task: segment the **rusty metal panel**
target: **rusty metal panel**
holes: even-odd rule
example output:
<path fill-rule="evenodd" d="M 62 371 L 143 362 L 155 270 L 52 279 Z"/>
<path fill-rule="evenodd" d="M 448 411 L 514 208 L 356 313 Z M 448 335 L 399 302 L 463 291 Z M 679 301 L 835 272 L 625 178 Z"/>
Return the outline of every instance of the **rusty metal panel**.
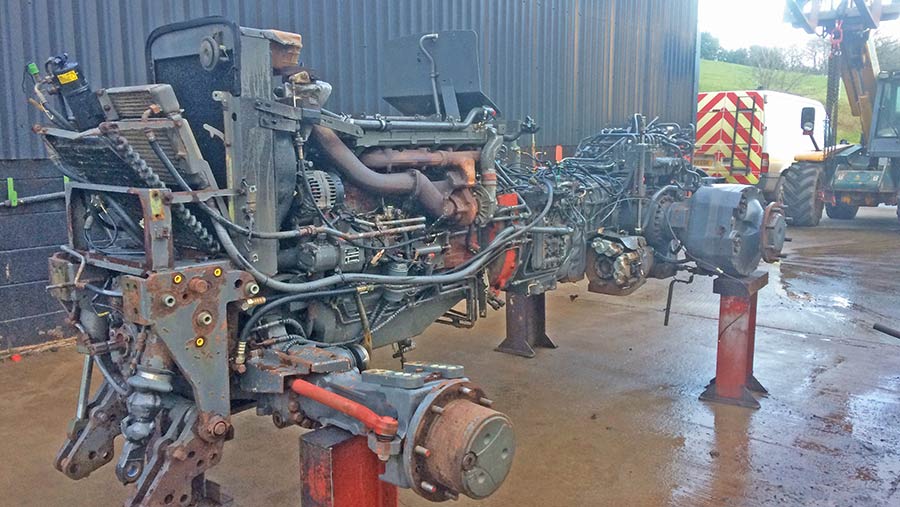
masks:
<path fill-rule="evenodd" d="M 26 102 L 21 90 L 24 64 L 65 50 L 81 63 L 93 87 L 133 85 L 145 82 L 144 39 L 158 25 L 209 15 L 221 15 L 235 19 L 240 25 L 300 32 L 304 37 L 303 61 L 336 87 L 330 108 L 357 113 L 390 112 L 389 106 L 380 99 L 381 57 L 385 42 L 391 38 L 433 30 L 472 29 L 479 33 L 485 89 L 509 119 L 531 114 L 543 126 L 536 139 L 537 145 L 572 145 L 601 126 L 622 120 L 635 111 L 684 123 L 692 121 L 697 68 L 697 0 L 202 0 L 139 0 L 124 2 L 109 0 L 10 0 L 0 3 L 0 131 L 0 159 L 42 158 L 43 150 L 29 129 L 40 118 Z"/>

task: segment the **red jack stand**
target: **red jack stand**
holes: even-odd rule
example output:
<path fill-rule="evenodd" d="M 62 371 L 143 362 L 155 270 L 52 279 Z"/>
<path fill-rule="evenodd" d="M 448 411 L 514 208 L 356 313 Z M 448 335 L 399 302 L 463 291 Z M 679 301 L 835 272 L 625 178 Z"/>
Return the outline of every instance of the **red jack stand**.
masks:
<path fill-rule="evenodd" d="M 379 474 L 384 471 L 384 465 L 369 448 L 365 437 L 353 435 L 336 427 L 326 427 L 305 434 L 300 437 L 301 493 L 301 506 L 306 507 L 398 507 L 397 487 L 379 480 Z"/>
<path fill-rule="evenodd" d="M 768 272 L 757 271 L 745 278 L 717 277 L 714 281 L 713 291 L 721 296 L 720 303 L 717 353 L 716 376 L 709 384 L 700 396 L 700 400 L 735 405 L 750 408 L 760 408 L 759 403 L 751 393 L 767 394 L 768 392 L 753 375 L 753 364 L 755 341 L 757 302 L 757 292 L 768 284 Z"/>
<path fill-rule="evenodd" d="M 495 350 L 502 352 L 530 358 L 535 357 L 535 347 L 552 348 L 558 347 L 547 335 L 545 325 L 545 294 L 528 295 L 514 291 L 506 291 L 506 338 L 499 344 Z"/>

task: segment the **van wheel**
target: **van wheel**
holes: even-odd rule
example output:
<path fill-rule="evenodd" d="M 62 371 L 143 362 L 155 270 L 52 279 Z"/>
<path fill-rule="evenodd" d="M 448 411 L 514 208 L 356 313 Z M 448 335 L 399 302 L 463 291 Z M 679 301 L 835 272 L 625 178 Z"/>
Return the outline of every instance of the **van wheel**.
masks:
<path fill-rule="evenodd" d="M 825 210 L 828 217 L 832 219 L 843 220 L 851 220 L 855 218 L 859 210 L 859 206 L 853 206 L 839 203 L 835 205 L 826 204 Z"/>
<path fill-rule="evenodd" d="M 782 173 L 782 183 L 783 201 L 786 207 L 785 211 L 790 224 L 794 226 L 810 227 L 818 225 L 821 219 L 824 207 L 823 194 L 824 187 L 822 165 L 814 163 L 798 163 L 792 165 Z"/>

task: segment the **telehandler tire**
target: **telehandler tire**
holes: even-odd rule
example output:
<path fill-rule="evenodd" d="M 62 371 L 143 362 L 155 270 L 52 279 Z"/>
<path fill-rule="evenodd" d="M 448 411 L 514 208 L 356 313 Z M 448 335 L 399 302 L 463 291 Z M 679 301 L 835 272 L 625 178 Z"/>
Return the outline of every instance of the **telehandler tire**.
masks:
<path fill-rule="evenodd" d="M 824 204 L 822 199 L 824 182 L 823 177 L 823 165 L 814 163 L 795 163 L 783 171 L 781 178 L 784 203 L 786 207 L 785 212 L 791 226 L 810 227 L 818 225 L 823 214 Z"/>
<path fill-rule="evenodd" d="M 828 217 L 832 219 L 841 220 L 851 220 L 855 218 L 859 210 L 859 206 L 853 206 L 840 203 L 835 205 L 826 204 L 825 210 Z"/>

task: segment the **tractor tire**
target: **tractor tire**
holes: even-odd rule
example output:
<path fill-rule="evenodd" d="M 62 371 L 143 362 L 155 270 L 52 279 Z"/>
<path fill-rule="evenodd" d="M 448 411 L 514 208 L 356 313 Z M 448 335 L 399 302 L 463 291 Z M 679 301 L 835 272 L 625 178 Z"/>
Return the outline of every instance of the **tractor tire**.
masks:
<path fill-rule="evenodd" d="M 791 226 L 809 227 L 818 226 L 823 213 L 824 205 L 822 198 L 822 190 L 824 185 L 823 176 L 823 165 L 815 163 L 796 163 L 783 171 L 781 178 L 783 197 L 786 208 L 785 212 Z"/>
<path fill-rule="evenodd" d="M 853 206 L 841 203 L 834 205 L 826 204 L 825 210 L 828 217 L 832 219 L 841 220 L 851 220 L 855 218 L 859 210 L 859 206 Z"/>

